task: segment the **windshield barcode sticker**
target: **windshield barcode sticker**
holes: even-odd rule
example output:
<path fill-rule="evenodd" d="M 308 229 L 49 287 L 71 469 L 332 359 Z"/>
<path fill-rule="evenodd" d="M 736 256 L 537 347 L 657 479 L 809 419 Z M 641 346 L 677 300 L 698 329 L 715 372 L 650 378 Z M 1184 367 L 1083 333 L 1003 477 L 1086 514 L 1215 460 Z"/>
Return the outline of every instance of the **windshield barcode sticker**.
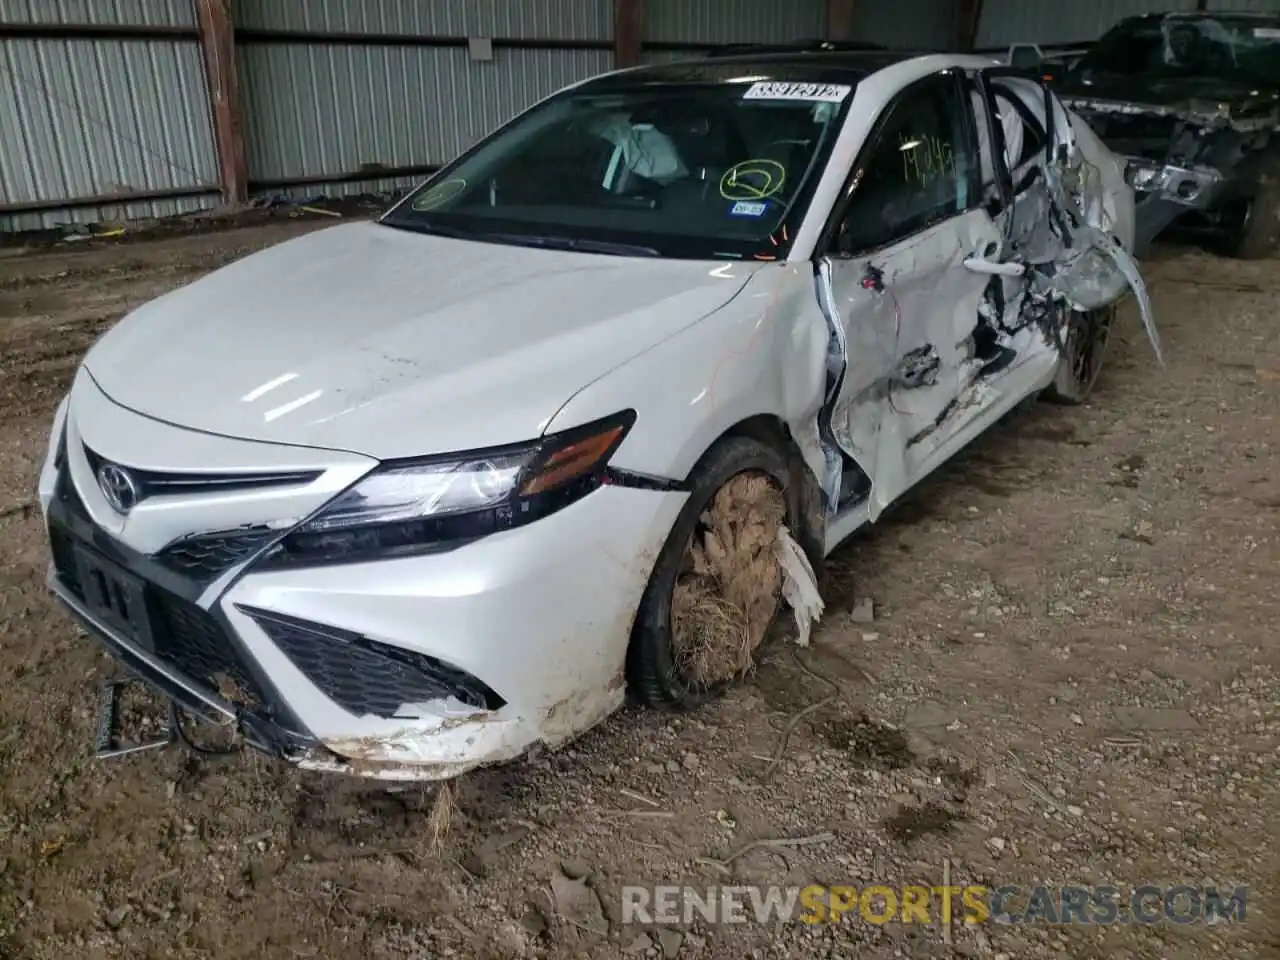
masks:
<path fill-rule="evenodd" d="M 756 82 L 744 93 L 744 99 L 767 100 L 786 100 L 839 103 L 848 96 L 852 89 L 849 85 L 833 84 L 820 84 L 785 82 Z"/>

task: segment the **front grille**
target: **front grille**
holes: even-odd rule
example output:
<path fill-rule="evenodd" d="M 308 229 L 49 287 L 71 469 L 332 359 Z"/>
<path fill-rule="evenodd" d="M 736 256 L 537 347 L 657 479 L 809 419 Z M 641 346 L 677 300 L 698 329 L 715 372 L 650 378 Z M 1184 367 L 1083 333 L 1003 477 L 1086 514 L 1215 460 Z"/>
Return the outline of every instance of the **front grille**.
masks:
<path fill-rule="evenodd" d="M 220 623 L 207 611 L 148 580 L 144 589 L 150 635 L 151 654 L 174 670 L 238 705 L 254 711 L 263 706 L 264 698 Z M 65 526 L 51 519 L 48 530 L 54 568 L 60 584 L 82 603 L 86 601 L 84 586 L 80 581 L 72 544 L 79 541 Z M 64 470 L 59 476 L 55 493 L 61 505 L 84 522 L 82 504 Z"/>
<path fill-rule="evenodd" d="M 322 474 L 319 470 L 219 473 L 180 473 L 140 469 L 128 465 L 116 464 L 127 470 L 136 487 L 139 501 L 147 497 L 161 495 L 179 495 L 216 494 L 241 490 L 303 485 L 311 482 Z M 110 461 L 84 445 L 84 455 L 96 477 L 99 468 Z"/>
<path fill-rule="evenodd" d="M 475 677 L 428 656 L 382 644 L 353 633 L 245 606 L 242 610 L 251 617 L 290 660 L 329 699 L 356 716 L 409 717 L 399 711 L 404 706 L 452 697 L 478 709 L 498 710 L 506 702 Z"/>
<path fill-rule="evenodd" d="M 54 568 L 60 581 L 77 598 L 83 600 L 84 594 L 72 553 L 71 539 L 60 527 L 50 526 L 49 533 L 51 551 Z"/>
<path fill-rule="evenodd" d="M 242 664 L 223 628 L 213 616 L 200 607 L 158 589 L 153 589 L 148 596 L 156 655 L 190 678 L 204 684 L 228 701 L 250 709 L 261 708 L 263 700 L 256 685 Z"/>
<path fill-rule="evenodd" d="M 207 584 L 228 570 L 247 559 L 268 543 L 277 533 L 268 527 L 253 527 L 239 530 L 198 535 L 184 538 L 168 545 L 155 556 L 157 560 L 177 573 Z"/>
<path fill-rule="evenodd" d="M 1084 118 L 1110 149 L 1123 155 L 1162 161 L 1169 154 L 1181 124 L 1176 117 L 1084 111 Z"/>

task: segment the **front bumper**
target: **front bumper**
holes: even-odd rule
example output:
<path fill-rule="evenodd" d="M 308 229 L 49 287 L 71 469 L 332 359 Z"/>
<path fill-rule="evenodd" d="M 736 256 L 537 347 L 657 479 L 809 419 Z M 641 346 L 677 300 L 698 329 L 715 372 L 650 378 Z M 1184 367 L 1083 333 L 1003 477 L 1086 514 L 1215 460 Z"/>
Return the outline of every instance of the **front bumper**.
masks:
<path fill-rule="evenodd" d="M 1141 158 L 1128 158 L 1126 176 L 1135 189 L 1135 254 L 1141 257 L 1146 254 L 1155 238 L 1184 214 L 1209 210 L 1221 199 L 1226 188 L 1226 179 L 1220 171 L 1206 166 L 1187 167 L 1174 164 L 1160 164 Z M 1143 171 L 1143 175 L 1136 184 L 1132 178 L 1135 169 Z"/>
<path fill-rule="evenodd" d="M 73 456 L 59 471 L 47 463 L 40 489 L 54 547 L 50 585 L 65 608 L 127 668 L 184 709 L 209 722 L 236 725 L 248 743 L 304 767 L 386 779 L 437 780 L 520 755 L 538 742 L 556 746 L 608 716 L 624 699 L 624 665 L 634 617 L 655 559 L 686 497 L 684 493 L 605 486 L 550 517 L 443 553 L 368 563 L 256 573 L 253 558 L 207 586 L 187 583 L 146 552 L 135 550 L 96 521 L 96 491 Z M 89 578 L 99 575 L 97 566 L 145 591 L 146 628 L 139 630 L 99 611 Z M 73 415 L 67 435 L 80 441 Z"/>

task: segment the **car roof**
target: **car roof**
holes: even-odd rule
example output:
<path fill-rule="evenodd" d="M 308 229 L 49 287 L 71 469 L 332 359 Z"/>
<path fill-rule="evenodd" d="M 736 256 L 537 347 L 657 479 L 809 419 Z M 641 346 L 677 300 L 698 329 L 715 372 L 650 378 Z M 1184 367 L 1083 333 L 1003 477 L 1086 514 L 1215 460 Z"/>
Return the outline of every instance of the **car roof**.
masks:
<path fill-rule="evenodd" d="M 937 51 L 867 50 L 802 50 L 712 56 L 632 68 L 604 75 L 585 82 L 577 89 L 589 92 L 605 92 L 612 89 L 631 88 L 638 85 L 732 82 L 743 77 L 771 81 L 855 84 L 871 74 L 898 63 L 924 56 L 937 55 Z"/>
<path fill-rule="evenodd" d="M 1185 11 L 1172 11 L 1151 13 L 1134 16 L 1126 19 L 1132 21 L 1174 19 L 1200 20 L 1237 19 L 1275 20 L 1280 15 L 1279 11 L 1239 10 L 1223 9 L 1225 10 Z"/>

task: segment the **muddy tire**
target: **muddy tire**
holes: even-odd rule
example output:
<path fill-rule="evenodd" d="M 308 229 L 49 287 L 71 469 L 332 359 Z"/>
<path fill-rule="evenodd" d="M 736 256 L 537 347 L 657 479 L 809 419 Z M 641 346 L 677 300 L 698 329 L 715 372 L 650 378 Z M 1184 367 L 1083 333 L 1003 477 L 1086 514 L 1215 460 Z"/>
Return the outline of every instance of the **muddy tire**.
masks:
<path fill-rule="evenodd" d="M 720 441 L 705 454 L 692 475 L 693 489 L 659 556 L 640 605 L 628 655 L 628 677 L 633 696 L 646 705 L 668 709 L 691 709 L 714 699 L 750 669 L 753 659 L 783 604 L 781 597 L 782 576 L 774 548 L 778 526 L 785 522 L 796 528 L 787 491 L 790 464 L 783 452 L 754 438 L 730 437 Z"/>
<path fill-rule="evenodd" d="M 1228 243 L 1226 252 L 1235 258 L 1249 260 L 1265 259 L 1274 255 L 1280 248 L 1280 174 L 1268 173 L 1261 176 L 1257 192 L 1244 205 L 1241 225 Z"/>
<path fill-rule="evenodd" d="M 1100 374 L 1115 314 L 1115 307 L 1109 307 L 1086 313 L 1072 312 L 1063 352 L 1054 380 L 1040 396 L 1049 402 L 1066 405 L 1077 405 L 1085 402 L 1091 394 Z"/>

